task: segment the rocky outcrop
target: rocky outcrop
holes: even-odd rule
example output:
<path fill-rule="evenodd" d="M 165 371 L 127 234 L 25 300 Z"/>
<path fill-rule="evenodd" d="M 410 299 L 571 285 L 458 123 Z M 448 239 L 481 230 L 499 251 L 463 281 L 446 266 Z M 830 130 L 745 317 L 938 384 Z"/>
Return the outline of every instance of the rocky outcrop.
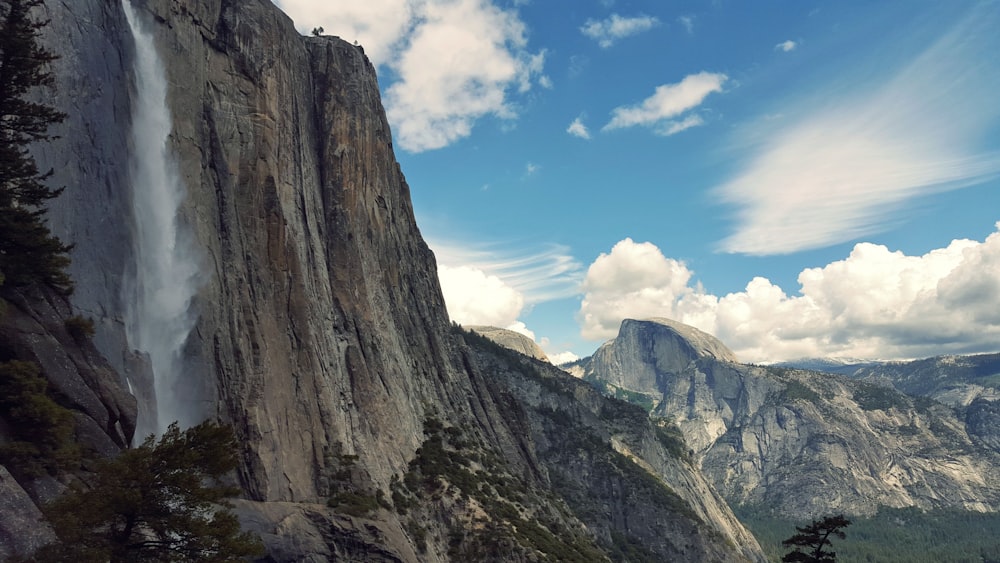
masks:
<path fill-rule="evenodd" d="M 511 330 L 489 326 L 477 326 L 465 327 L 470 330 L 488 338 L 494 342 L 506 348 L 533 358 L 543 361 L 548 361 L 547 355 L 532 339 L 520 333 Z"/>
<path fill-rule="evenodd" d="M 586 377 L 657 398 L 652 415 L 668 418 L 678 425 L 708 478 L 732 502 L 762 506 L 793 518 L 808 518 L 831 512 L 872 515 L 879 506 L 1000 510 L 998 456 L 977 446 L 977 439 L 952 409 L 932 401 L 911 398 L 885 386 L 835 375 L 784 368 L 740 365 L 714 351 L 706 354 L 690 353 L 701 345 L 678 343 L 681 331 L 664 331 L 659 322 L 624 321 L 621 336 L 605 345 L 595 356 L 581 365 Z M 672 360 L 664 361 L 654 352 L 662 346 L 678 351 Z M 991 415 L 989 409 L 981 409 L 975 419 L 980 427 Z"/>

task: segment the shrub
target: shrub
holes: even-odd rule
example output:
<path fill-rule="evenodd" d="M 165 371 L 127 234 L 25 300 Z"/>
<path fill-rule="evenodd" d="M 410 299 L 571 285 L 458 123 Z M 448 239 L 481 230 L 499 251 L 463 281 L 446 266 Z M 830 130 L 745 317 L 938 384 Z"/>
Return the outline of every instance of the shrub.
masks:
<path fill-rule="evenodd" d="M 78 343 L 82 343 L 92 338 L 95 333 L 95 327 L 94 322 L 91 318 L 87 318 L 79 315 L 67 318 L 64 322 L 64 326 L 69 333 Z"/>

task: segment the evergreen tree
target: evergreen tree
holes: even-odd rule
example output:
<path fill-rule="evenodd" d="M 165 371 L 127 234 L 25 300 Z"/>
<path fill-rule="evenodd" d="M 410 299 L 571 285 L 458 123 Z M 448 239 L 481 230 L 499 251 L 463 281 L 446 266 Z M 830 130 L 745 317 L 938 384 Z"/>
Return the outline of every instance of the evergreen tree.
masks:
<path fill-rule="evenodd" d="M 29 560 L 43 562 L 71 561 L 75 563 L 87 561 L 113 562 L 140 561 L 153 562 L 198 561 L 219 563 L 244 561 L 248 557 L 261 554 L 263 550 L 259 538 L 243 532 L 226 499 L 237 494 L 238 489 L 221 485 L 218 480 L 237 467 L 237 445 L 230 428 L 208 422 L 181 432 L 174 423 L 156 444 L 152 435 L 139 447 L 124 451 L 116 458 L 100 462 L 88 487 L 77 484 L 44 510 L 59 539 L 57 543 L 42 548 Z"/>
<path fill-rule="evenodd" d="M 830 540 L 831 536 L 843 539 L 847 536 L 843 529 L 852 523 L 842 515 L 826 517 L 818 521 L 814 519 L 810 525 L 803 527 L 796 526 L 797 533 L 790 538 L 782 542 L 785 547 L 795 547 L 793 551 L 781 558 L 783 563 L 835 563 L 837 554 L 824 548 L 833 546 Z M 807 551 L 802 551 L 803 547 Z"/>
<path fill-rule="evenodd" d="M 40 282 L 66 293 L 72 291 L 72 283 L 65 270 L 69 263 L 67 253 L 71 248 L 52 235 L 44 220 L 46 201 L 59 195 L 63 189 L 53 189 L 46 185 L 53 171 L 40 172 L 34 158 L 27 149 L 30 144 L 51 139 L 48 130 L 51 125 L 61 122 L 66 115 L 45 104 L 31 101 L 28 96 L 35 88 L 52 86 L 53 78 L 48 69 L 49 64 L 58 57 L 38 44 L 41 31 L 49 21 L 34 21 L 30 11 L 42 4 L 42 0 L 0 0 L 0 270 L 5 275 L 7 285 L 22 286 Z"/>

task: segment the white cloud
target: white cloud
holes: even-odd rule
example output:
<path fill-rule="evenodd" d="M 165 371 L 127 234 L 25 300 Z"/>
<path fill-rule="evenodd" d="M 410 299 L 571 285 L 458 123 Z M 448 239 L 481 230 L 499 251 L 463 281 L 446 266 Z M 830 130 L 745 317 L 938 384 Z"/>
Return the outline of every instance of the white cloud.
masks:
<path fill-rule="evenodd" d="M 759 124 L 768 134 L 751 133 L 763 142 L 751 142 L 751 154 L 735 156 L 748 162 L 734 177 L 714 190 L 719 199 L 735 207 L 737 224 L 732 235 L 719 243 L 722 251 L 758 255 L 789 253 L 856 239 L 884 229 L 909 200 L 932 193 L 980 183 L 1000 173 L 1000 153 L 983 151 L 978 145 L 998 123 L 1000 104 L 996 104 L 996 93 L 1000 88 L 1000 65 L 969 63 L 982 60 L 982 53 L 1000 50 L 1000 36 L 994 33 L 999 19 L 995 14 L 960 27 L 925 50 L 906 67 L 890 73 L 877 85 L 867 84 L 854 93 L 845 93 L 825 84 L 819 86 L 831 94 L 804 108 L 782 107 L 783 120 Z M 747 144 L 743 138 L 735 142 L 742 150 Z"/>
<path fill-rule="evenodd" d="M 473 244 L 444 240 L 431 236 L 426 239 L 435 253 L 438 264 L 450 267 L 470 267 L 502 280 L 505 285 L 514 289 L 524 297 L 524 304 L 528 306 L 545 301 L 576 295 L 582 274 L 582 265 L 570 255 L 567 248 L 557 245 L 550 245 L 537 249 L 512 249 L 493 245 Z"/>
<path fill-rule="evenodd" d="M 339 36 L 350 42 L 357 41 L 364 46 L 367 55 L 376 66 L 390 61 L 398 42 L 404 37 L 413 20 L 417 3 L 410 0 L 369 0 L 362 2 L 347 0 L 276 0 L 275 4 L 293 19 L 300 31 L 304 33 L 316 27 L 324 27 L 325 33 Z"/>
<path fill-rule="evenodd" d="M 799 274 L 800 292 L 791 296 L 765 278 L 753 278 L 743 291 L 719 297 L 707 293 L 697 284 L 692 283 L 693 273 L 681 262 L 665 257 L 655 245 L 624 240 L 592 263 L 583 284 L 585 295 L 578 316 L 583 337 L 595 341 L 615 336 L 621 319 L 665 316 L 715 334 L 744 361 L 764 362 L 803 357 L 834 356 L 893 359 L 923 357 L 947 353 L 970 353 L 996 351 L 1000 340 L 1000 232 L 994 232 L 984 241 L 956 240 L 946 247 L 913 257 L 870 243 L 859 243 L 848 257 L 821 268 L 806 269 Z"/>
<path fill-rule="evenodd" d="M 499 277 L 487 274 L 482 270 L 468 266 L 451 267 L 440 264 L 438 272 L 449 315 L 452 321 L 465 325 L 485 325 L 503 327 L 514 325 L 524 306 L 524 298 L 522 294 L 502 281 Z"/>
<path fill-rule="evenodd" d="M 669 121 L 664 123 L 663 126 L 658 129 L 658 133 L 665 136 L 670 136 L 678 133 L 693 127 L 699 126 L 704 124 L 704 121 L 702 117 L 698 115 L 690 115 L 679 121 Z"/>
<path fill-rule="evenodd" d="M 727 78 L 725 74 L 703 72 L 685 77 L 680 83 L 662 85 L 657 87 L 653 95 L 637 105 L 617 107 L 613 111 L 611 120 L 602 130 L 610 130 L 640 125 L 645 126 L 663 124 L 662 122 L 678 116 L 700 105 L 709 94 L 720 91 Z M 670 131 L 671 124 L 667 123 L 664 131 Z"/>
<path fill-rule="evenodd" d="M 554 365 L 560 365 L 572 362 L 580 359 L 579 356 L 570 351 L 565 351 L 552 354 L 547 354 L 550 362 Z"/>
<path fill-rule="evenodd" d="M 584 35 L 597 41 L 601 48 L 610 48 L 617 40 L 647 31 L 658 25 L 659 21 L 657 18 L 643 15 L 632 17 L 623 17 L 613 13 L 609 18 L 602 20 L 589 20 L 579 29 Z"/>
<path fill-rule="evenodd" d="M 525 176 L 531 176 L 540 170 L 540 166 L 535 164 L 531 162 L 528 162 L 525 167 Z"/>
<path fill-rule="evenodd" d="M 527 327 L 524 322 L 518 321 L 514 322 L 514 323 L 501 327 L 521 334 L 529 338 L 533 341 L 537 340 L 534 332 Z"/>
<path fill-rule="evenodd" d="M 787 40 L 783 42 L 775 45 L 775 50 L 779 50 L 785 52 L 789 52 L 797 48 L 798 44 L 797 42 L 791 40 Z"/>
<path fill-rule="evenodd" d="M 545 52 L 532 54 L 527 51 L 526 28 L 515 11 L 500 9 L 490 0 L 373 0 L 362 2 L 347 0 L 280 0 L 277 4 L 295 20 L 302 32 L 318 26 L 349 41 L 358 40 L 374 64 L 391 69 L 394 80 L 385 90 L 384 103 L 400 148 L 415 152 L 440 148 L 469 135 L 476 121 L 489 114 L 508 120 L 517 117 L 510 100 L 513 94 L 527 92 L 535 79 L 545 87 L 551 87 L 551 80 L 541 74 L 545 59 Z"/>
<path fill-rule="evenodd" d="M 464 325 L 486 325 L 506 328 L 523 334 L 547 349 L 550 343 L 548 338 L 540 338 L 518 318 L 536 303 L 577 295 L 582 273 L 580 264 L 568 254 L 568 248 L 554 245 L 535 251 L 500 249 L 495 246 L 478 245 L 473 247 L 448 241 L 428 239 L 438 261 L 439 278 L 451 320 Z M 549 357 L 567 357 L 571 352 L 552 352 L 546 351 Z"/>
<path fill-rule="evenodd" d="M 694 16 L 681 16 L 677 18 L 679 23 L 683 26 L 688 34 L 693 34 L 694 30 Z"/>
<path fill-rule="evenodd" d="M 652 316 L 673 316 L 675 304 L 693 291 L 689 286 L 692 274 L 682 262 L 666 258 L 656 246 L 650 243 L 637 243 L 628 238 L 617 243 L 609 254 L 601 254 L 588 269 L 582 287 L 585 293 L 578 316 L 584 338 L 590 340 L 600 340 L 612 337 L 616 334 L 621 320 L 627 318 L 646 318 Z"/>
<path fill-rule="evenodd" d="M 591 137 L 589 130 L 583 122 L 581 117 L 577 117 L 569 126 L 566 131 L 569 134 L 580 138 L 589 140 Z"/>

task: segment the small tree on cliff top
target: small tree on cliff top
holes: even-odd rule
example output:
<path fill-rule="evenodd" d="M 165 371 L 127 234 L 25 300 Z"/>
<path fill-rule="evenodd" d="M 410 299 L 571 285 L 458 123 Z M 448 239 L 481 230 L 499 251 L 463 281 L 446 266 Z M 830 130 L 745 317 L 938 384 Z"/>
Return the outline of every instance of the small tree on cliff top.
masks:
<path fill-rule="evenodd" d="M 843 539 L 847 536 L 843 529 L 852 523 L 842 515 L 826 517 L 818 521 L 814 519 L 810 525 L 803 527 L 796 527 L 797 533 L 790 538 L 782 542 L 785 547 L 794 547 L 794 551 L 784 555 L 781 562 L 790 563 L 835 563 L 837 554 L 824 548 L 833 546 L 830 540 L 831 536 Z M 803 547 L 807 551 L 802 551 Z"/>
<path fill-rule="evenodd" d="M 66 115 L 45 104 L 29 101 L 29 94 L 34 88 L 51 86 L 54 80 L 47 67 L 58 57 L 38 44 L 41 30 L 49 21 L 35 21 L 29 12 L 42 4 L 42 0 L 0 0 L 0 267 L 8 285 L 21 286 L 41 282 L 65 293 L 72 291 L 72 283 L 65 270 L 69 263 L 67 255 L 70 247 L 51 234 L 44 220 L 46 201 L 59 195 L 62 190 L 49 188 L 46 183 L 52 172 L 41 173 L 28 149 L 29 144 L 53 138 L 48 133 L 49 126 L 61 122 Z"/>

